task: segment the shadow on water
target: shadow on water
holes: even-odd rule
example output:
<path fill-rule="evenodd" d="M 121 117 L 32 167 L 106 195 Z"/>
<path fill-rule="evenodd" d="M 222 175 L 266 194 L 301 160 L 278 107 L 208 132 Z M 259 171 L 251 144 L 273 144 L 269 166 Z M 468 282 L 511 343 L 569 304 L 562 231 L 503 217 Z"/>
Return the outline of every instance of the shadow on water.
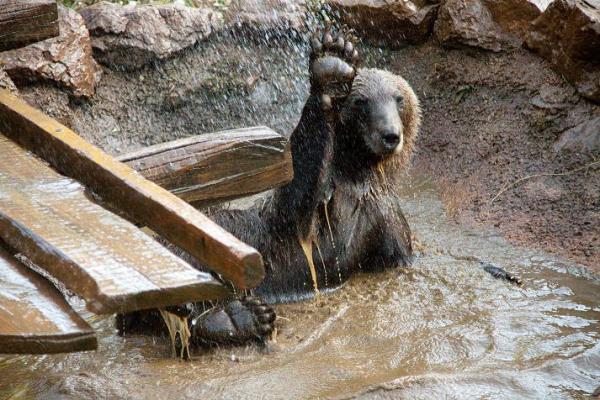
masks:
<path fill-rule="evenodd" d="M 338 291 L 311 302 L 278 306 L 280 325 L 276 341 L 266 352 L 256 348 L 215 349 L 205 352 L 196 350 L 191 363 L 170 359 L 167 339 L 143 337 L 118 337 L 114 331 L 112 318 L 88 319 L 100 333 L 100 349 L 94 353 L 29 357 L 8 357 L 0 360 L 0 398 L 85 398 L 222 398 L 235 399 L 258 398 L 344 398 L 348 397 L 429 399 L 434 398 L 514 398 L 575 399 L 594 390 L 600 381 L 600 281 L 577 266 L 544 254 L 512 246 L 493 231 L 468 229 L 447 221 L 440 200 L 424 179 L 416 179 L 415 184 L 404 188 L 404 209 L 423 250 L 413 268 L 390 271 L 382 274 L 358 276 Z M 491 278 L 476 263 L 462 260 L 465 255 L 483 258 L 521 275 L 526 283 L 521 287 Z"/>

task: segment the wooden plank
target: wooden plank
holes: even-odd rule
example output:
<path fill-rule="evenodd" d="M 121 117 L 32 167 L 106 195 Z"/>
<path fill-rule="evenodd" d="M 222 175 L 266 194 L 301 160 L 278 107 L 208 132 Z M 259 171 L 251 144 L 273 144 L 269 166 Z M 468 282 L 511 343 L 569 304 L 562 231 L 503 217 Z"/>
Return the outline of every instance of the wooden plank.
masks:
<path fill-rule="evenodd" d="M 4 136 L 0 135 L 0 236 L 10 247 L 23 254 L 35 264 L 44 269 L 71 290 L 85 299 L 90 310 L 97 313 L 122 312 L 217 298 L 226 294 L 226 290 L 208 274 L 196 270 L 129 222 L 103 208 L 92 201 L 78 182 L 58 174 L 46 164 Z"/>
<path fill-rule="evenodd" d="M 59 171 L 80 181 L 106 201 L 127 213 L 137 222 L 146 226 L 189 253 L 240 288 L 251 288 L 257 286 L 264 278 L 264 269 L 261 256 L 255 249 L 240 241 L 213 222 L 189 204 L 157 185 L 147 180 L 128 166 L 119 162 L 84 140 L 72 131 L 39 111 L 34 109 L 5 90 L 0 90 L 0 130 L 18 143 L 37 154 Z"/>
<path fill-rule="evenodd" d="M 251 127 L 195 136 L 147 147 L 137 151 L 119 156 L 118 159 L 132 167 L 148 179 L 167 189 L 198 208 L 223 201 L 255 194 L 288 183 L 293 177 L 292 159 L 287 139 L 267 127 Z"/>
<path fill-rule="evenodd" d="M 0 0 L 0 51 L 19 48 L 35 42 L 58 36 L 59 34 L 58 11 L 56 1 L 50 0 Z"/>
<path fill-rule="evenodd" d="M 49 282 L 16 259 L 0 246 L 0 354 L 41 354 L 95 350 L 97 346 L 97 340 L 92 329 L 68 304 L 61 293 Z"/>

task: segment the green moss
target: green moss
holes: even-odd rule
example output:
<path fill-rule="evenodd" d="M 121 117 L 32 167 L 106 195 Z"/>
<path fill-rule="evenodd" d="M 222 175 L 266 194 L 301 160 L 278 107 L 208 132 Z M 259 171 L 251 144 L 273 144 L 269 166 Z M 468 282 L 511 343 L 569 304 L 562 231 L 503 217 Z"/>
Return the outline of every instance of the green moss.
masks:
<path fill-rule="evenodd" d="M 61 3 L 69 8 L 78 9 L 97 3 L 104 0 L 58 0 L 58 3 Z M 122 4 L 124 5 L 129 3 L 129 0 L 107 0 L 110 2 L 115 3 Z"/>
<path fill-rule="evenodd" d="M 131 0 L 57 0 L 61 3 L 70 8 L 76 9 L 80 9 L 87 6 L 104 1 L 125 5 L 132 3 L 141 4 L 166 4 L 173 3 L 175 0 L 139 0 L 135 1 Z M 220 11 L 226 11 L 232 0 L 184 0 L 184 3 L 189 7 L 206 7 L 211 6 Z"/>

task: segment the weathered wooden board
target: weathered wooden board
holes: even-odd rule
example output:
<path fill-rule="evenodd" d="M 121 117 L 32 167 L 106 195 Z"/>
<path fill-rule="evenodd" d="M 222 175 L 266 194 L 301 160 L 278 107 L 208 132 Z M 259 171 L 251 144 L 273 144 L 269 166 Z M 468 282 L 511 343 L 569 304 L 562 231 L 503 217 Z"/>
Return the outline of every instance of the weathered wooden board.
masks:
<path fill-rule="evenodd" d="M 97 349 L 97 340 L 91 327 L 72 309 L 58 290 L 44 278 L 20 262 L 0 246 L 0 354 L 41 354 L 93 350 Z"/>
<path fill-rule="evenodd" d="M 156 183 L 197 207 L 205 206 L 219 202 L 262 192 L 289 182 L 293 177 L 292 159 L 287 139 L 267 127 L 251 127 L 201 135 L 151 146 L 117 157 L 120 161 L 124 162 L 139 172 L 148 179 Z"/>
<path fill-rule="evenodd" d="M 59 29 L 57 3 L 53 0 L 0 0 L 0 51 L 8 50 L 22 47 L 32 43 L 54 37 L 59 35 Z"/>
<path fill-rule="evenodd" d="M 0 131 L 24 147 L 36 153 L 59 171 L 81 182 L 98 194 L 101 198 L 127 213 L 137 222 L 145 225 L 174 244 L 182 248 L 240 288 L 251 288 L 257 286 L 264 278 L 264 269 L 261 256 L 256 250 L 235 238 L 189 204 L 157 185 L 147 180 L 127 165 L 119 162 L 84 140 L 68 128 L 31 107 L 6 91 L 0 90 Z"/>
<path fill-rule="evenodd" d="M 208 274 L 200 272 L 187 264 L 129 222 L 111 213 L 92 201 L 78 182 L 58 174 L 35 156 L 0 134 L 0 237 L 12 248 L 28 257 L 31 261 L 47 271 L 71 290 L 85 299 L 90 310 L 99 313 L 121 312 L 217 298 L 225 295 L 225 289 Z"/>

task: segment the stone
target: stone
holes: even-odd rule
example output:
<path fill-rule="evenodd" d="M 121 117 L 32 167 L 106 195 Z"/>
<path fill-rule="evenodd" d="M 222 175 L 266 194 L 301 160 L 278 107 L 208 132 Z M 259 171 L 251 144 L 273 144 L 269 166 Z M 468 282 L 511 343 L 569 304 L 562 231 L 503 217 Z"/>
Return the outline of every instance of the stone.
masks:
<path fill-rule="evenodd" d="M 466 46 L 479 48 L 496 52 L 517 48 L 521 46 L 530 23 L 541 14 L 541 9 L 546 5 L 540 0 L 445 0 L 441 5 L 434 28 L 436 39 L 445 46 L 454 47 Z"/>
<path fill-rule="evenodd" d="M 578 91 L 582 96 L 592 101 L 600 103 L 600 3 L 596 1 L 570 0 L 556 0 L 548 6 L 542 14 L 531 23 L 531 27 L 525 38 L 526 47 L 538 53 L 549 61 L 555 70 L 564 76 Z"/>
<path fill-rule="evenodd" d="M 88 32 L 81 16 L 77 13 L 63 6 L 58 6 L 60 35 L 56 37 L 21 48 L 0 53 L 0 64 L 13 81 L 18 84 L 24 84 L 37 81 L 49 81 L 69 90 L 76 97 L 89 97 L 94 94 L 96 85 L 101 77 L 101 70 L 93 58 Z"/>
<path fill-rule="evenodd" d="M 545 83 L 540 86 L 538 95 L 537 95 L 530 100 L 530 104 L 531 104 L 538 109 L 543 110 L 551 114 L 555 114 L 571 106 L 571 102 L 574 92 L 574 90 L 568 88 L 555 86 Z M 578 98 L 575 95 L 575 100 Z"/>
<path fill-rule="evenodd" d="M 233 0 L 229 6 L 225 14 L 226 25 L 238 30 L 271 31 L 286 32 L 292 30 L 298 32 L 305 32 L 307 28 L 306 20 L 307 16 L 307 6 L 305 0 Z"/>
<path fill-rule="evenodd" d="M 429 1 L 393 0 L 327 0 L 327 4 L 331 9 L 339 14 L 342 22 L 356 30 L 360 36 L 364 37 L 372 44 L 379 46 L 387 46 L 393 48 L 399 48 L 409 44 L 414 44 L 424 42 L 430 37 L 437 12 L 438 4 Z"/>
<path fill-rule="evenodd" d="M 554 145 L 554 150 L 558 152 L 565 151 L 591 153 L 600 154 L 600 116 L 599 116 L 576 126 L 563 132 L 560 136 L 558 140 Z"/>
<path fill-rule="evenodd" d="M 167 59 L 205 39 L 223 26 L 223 18 L 219 13 L 209 8 L 194 8 L 177 5 L 138 5 L 132 4 L 125 6 L 107 2 L 100 2 L 81 10 L 80 12 L 90 33 L 95 58 L 100 62 L 110 67 L 121 67 L 131 70 L 138 69 L 153 62 Z"/>
<path fill-rule="evenodd" d="M 481 48 L 487 50 L 498 51 L 510 44 L 506 37 L 503 36 L 499 28 L 494 22 L 490 12 L 480 0 L 445 0 L 440 8 L 434 28 L 435 37 L 442 44 L 449 47 L 469 46 Z"/>
<path fill-rule="evenodd" d="M 14 94 L 18 94 L 18 90 L 15 85 L 14 83 L 6 73 L 3 68 L 0 68 L 0 89 L 8 90 L 10 92 Z"/>
<path fill-rule="evenodd" d="M 529 31 L 531 22 L 536 18 L 540 16 L 542 12 L 552 0 L 481 0 L 490 13 L 494 22 L 495 22 L 505 36 L 507 40 L 517 47 L 521 47 L 527 32 Z"/>

